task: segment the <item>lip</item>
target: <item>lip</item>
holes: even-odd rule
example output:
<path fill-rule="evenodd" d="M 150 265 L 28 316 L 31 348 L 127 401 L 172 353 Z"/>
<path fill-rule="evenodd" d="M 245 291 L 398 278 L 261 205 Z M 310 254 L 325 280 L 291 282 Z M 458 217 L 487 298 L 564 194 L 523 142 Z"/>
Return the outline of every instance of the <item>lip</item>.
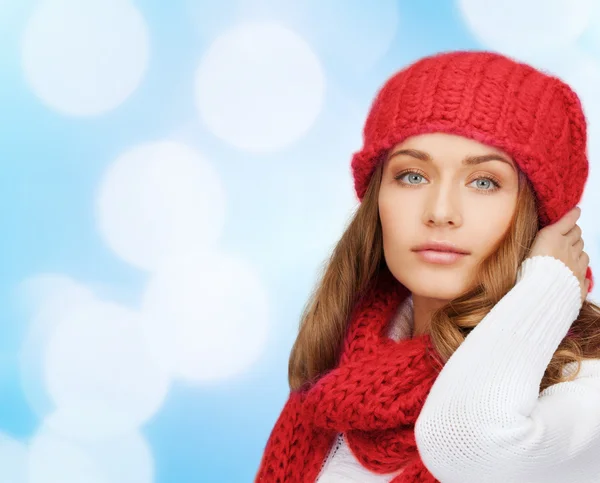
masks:
<path fill-rule="evenodd" d="M 444 251 L 428 250 L 420 250 L 415 252 L 419 258 L 424 261 L 430 263 L 447 265 L 455 263 L 468 255 L 461 253 Z"/>
<path fill-rule="evenodd" d="M 454 244 L 447 242 L 430 241 L 413 248 L 413 251 L 417 252 L 426 251 L 431 251 L 467 255 L 470 253 L 466 250 L 462 249 Z"/>

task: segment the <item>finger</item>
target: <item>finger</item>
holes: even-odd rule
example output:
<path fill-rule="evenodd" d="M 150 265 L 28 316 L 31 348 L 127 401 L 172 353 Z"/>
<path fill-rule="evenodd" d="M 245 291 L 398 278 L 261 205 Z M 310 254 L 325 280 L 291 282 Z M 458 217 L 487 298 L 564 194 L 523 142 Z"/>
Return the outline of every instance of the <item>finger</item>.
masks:
<path fill-rule="evenodd" d="M 584 242 L 582 238 L 579 238 L 573 245 L 574 250 L 575 248 L 576 253 L 581 253 L 583 250 L 584 246 Z"/>
<path fill-rule="evenodd" d="M 556 228 L 558 229 L 561 234 L 565 235 L 571 230 L 578 220 L 581 213 L 581 209 L 577 206 L 570 211 L 555 223 Z"/>
<path fill-rule="evenodd" d="M 585 277 L 590 260 L 588 254 L 584 251 L 582 251 L 581 254 L 577 260 L 577 264 L 579 268 L 581 275 L 582 278 Z"/>
<path fill-rule="evenodd" d="M 573 245 L 580 239 L 581 239 L 582 234 L 582 230 L 580 226 L 576 224 L 565 236 L 569 241 L 571 245 Z"/>
<path fill-rule="evenodd" d="M 588 266 L 590 261 L 589 256 L 585 251 L 582 251 L 580 255 L 579 256 L 578 260 L 581 265 L 584 265 L 584 267 L 587 271 L 587 266 Z"/>

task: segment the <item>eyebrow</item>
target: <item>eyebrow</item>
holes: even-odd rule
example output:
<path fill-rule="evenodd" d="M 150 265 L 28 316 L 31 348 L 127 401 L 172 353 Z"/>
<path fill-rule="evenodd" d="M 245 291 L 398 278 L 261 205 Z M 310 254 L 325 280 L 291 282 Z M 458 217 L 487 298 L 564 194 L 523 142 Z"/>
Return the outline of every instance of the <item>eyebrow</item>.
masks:
<path fill-rule="evenodd" d="M 462 164 L 468 166 L 477 165 L 485 162 L 494 161 L 501 161 L 511 166 L 514 170 L 515 168 L 512 162 L 505 157 L 498 154 L 485 154 L 487 155 L 469 156 L 463 159 Z M 400 155 L 407 155 L 426 162 L 431 162 L 432 160 L 431 156 L 427 153 L 422 151 L 411 149 L 403 149 L 395 152 L 387 159 L 389 160 Z"/>

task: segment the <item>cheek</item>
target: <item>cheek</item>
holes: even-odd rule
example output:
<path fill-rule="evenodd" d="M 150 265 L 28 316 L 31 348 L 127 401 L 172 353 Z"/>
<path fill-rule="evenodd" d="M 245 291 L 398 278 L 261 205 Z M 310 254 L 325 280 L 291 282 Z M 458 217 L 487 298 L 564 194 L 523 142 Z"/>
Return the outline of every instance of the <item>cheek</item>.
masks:
<path fill-rule="evenodd" d="M 477 216 L 470 230 L 471 234 L 470 239 L 475 240 L 482 258 L 484 258 L 497 249 L 499 245 L 506 235 L 510 227 L 512 219 L 512 208 L 508 206 L 502 209 L 498 209 L 487 212 L 483 215 Z"/>
<path fill-rule="evenodd" d="M 379 213 L 383 236 L 384 246 L 389 248 L 394 247 L 400 247 L 408 243 L 409 234 L 411 231 L 410 215 L 406 211 L 395 209 L 389 204 L 381 203 L 379 209 Z"/>
<path fill-rule="evenodd" d="M 413 207 L 405 198 L 402 191 L 399 188 L 391 189 L 387 186 L 383 186 L 379 195 L 378 204 L 379 214 L 383 232 L 396 233 L 401 232 L 403 228 L 405 232 L 410 219 L 414 221 L 415 213 Z"/>

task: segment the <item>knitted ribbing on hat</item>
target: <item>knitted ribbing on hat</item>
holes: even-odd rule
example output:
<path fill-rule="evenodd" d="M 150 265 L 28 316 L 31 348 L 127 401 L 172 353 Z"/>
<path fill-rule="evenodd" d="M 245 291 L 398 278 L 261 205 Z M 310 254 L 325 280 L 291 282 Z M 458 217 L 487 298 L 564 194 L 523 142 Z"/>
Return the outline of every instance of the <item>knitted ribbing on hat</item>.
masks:
<path fill-rule="evenodd" d="M 398 306 L 409 293 L 389 275 L 383 277 L 368 290 L 351 317 L 341 356 L 337 366 L 308 387 L 291 393 L 269 437 L 255 481 L 263 483 L 308 483 L 316 480 L 338 433 L 344 433 L 349 447 L 360 463 L 373 472 L 390 473 L 402 470 L 391 482 L 396 483 L 432 483 L 437 481 L 424 466 L 418 453 L 414 433 L 414 425 L 439 371 L 431 357 L 436 354 L 428 334 L 410 339 L 395 341 L 387 336 L 387 326 Z"/>
<path fill-rule="evenodd" d="M 373 102 L 363 132 L 363 148 L 354 154 L 351 164 L 357 196 L 362 201 L 373 172 L 390 148 L 411 136 L 435 132 L 461 135 L 498 148 L 509 154 L 531 182 L 537 199 L 540 228 L 557 221 L 580 201 L 588 175 L 586 121 L 579 98 L 569 86 L 559 79 L 497 53 L 476 51 L 457 51 L 441 53 L 423 58 L 394 74 L 381 88 Z M 590 280 L 590 292 L 593 286 L 592 271 L 588 268 L 587 276 Z"/>

